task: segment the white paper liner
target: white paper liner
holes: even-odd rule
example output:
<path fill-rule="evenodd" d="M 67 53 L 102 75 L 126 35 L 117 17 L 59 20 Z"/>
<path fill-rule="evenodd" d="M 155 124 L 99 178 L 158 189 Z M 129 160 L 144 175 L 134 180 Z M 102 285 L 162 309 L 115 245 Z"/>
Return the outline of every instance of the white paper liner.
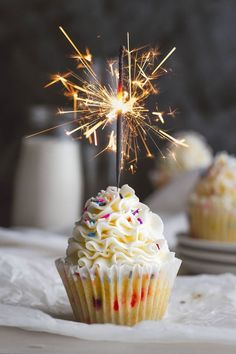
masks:
<path fill-rule="evenodd" d="M 75 319 L 80 322 L 89 323 L 110 323 L 131 326 L 143 320 L 160 320 L 165 314 L 173 284 L 181 262 L 181 261 L 175 258 L 161 266 L 153 264 L 142 266 L 138 265 L 132 266 L 127 265 L 119 266 L 114 265 L 106 270 L 97 267 L 90 269 L 86 267 L 81 268 L 66 263 L 64 259 L 60 259 L 56 261 L 56 265 L 63 282 L 74 313 Z"/>

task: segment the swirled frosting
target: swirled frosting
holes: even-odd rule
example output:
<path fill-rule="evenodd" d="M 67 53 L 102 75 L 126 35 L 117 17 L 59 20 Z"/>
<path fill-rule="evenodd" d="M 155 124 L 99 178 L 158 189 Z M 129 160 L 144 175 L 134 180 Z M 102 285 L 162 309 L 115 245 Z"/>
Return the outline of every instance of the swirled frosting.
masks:
<path fill-rule="evenodd" d="M 204 168 L 208 167 L 211 163 L 213 158 L 211 149 L 205 140 L 203 136 L 195 132 L 181 132 L 176 135 L 176 138 L 180 139 L 184 139 L 188 147 L 184 147 L 179 145 L 174 145 L 172 142 L 168 148 L 169 153 L 164 162 L 162 168 L 168 175 L 172 176 L 181 171 L 187 171 L 199 168 Z"/>
<path fill-rule="evenodd" d="M 226 206 L 231 207 L 236 207 L 236 158 L 223 152 L 217 154 L 212 165 L 209 168 L 201 177 L 197 183 L 191 197 L 191 201 L 202 200 L 221 200 Z"/>
<path fill-rule="evenodd" d="M 86 203 L 81 219 L 76 223 L 73 231 L 73 235 L 69 240 L 67 251 L 67 259 L 81 267 L 86 266 L 90 268 L 97 264 L 101 266 L 107 266 L 129 264 L 137 264 L 142 265 L 155 263 L 160 264 L 174 257 L 174 253 L 169 251 L 166 241 L 163 236 L 163 224 L 161 218 L 157 215 L 151 212 L 149 208 L 144 204 L 140 203 L 138 198 L 135 194 L 134 190 L 127 185 L 123 185 L 120 189 L 113 187 L 108 187 L 105 191 L 103 190 L 94 198 L 89 199 Z"/>

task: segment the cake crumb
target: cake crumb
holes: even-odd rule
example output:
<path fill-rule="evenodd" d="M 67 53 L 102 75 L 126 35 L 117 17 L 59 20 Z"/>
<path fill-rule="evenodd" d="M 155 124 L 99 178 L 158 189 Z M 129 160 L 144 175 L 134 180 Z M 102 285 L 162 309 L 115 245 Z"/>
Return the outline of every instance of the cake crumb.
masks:
<path fill-rule="evenodd" d="M 203 297 L 203 294 L 199 293 L 193 293 L 192 296 L 193 301 L 194 300 L 199 299 Z"/>

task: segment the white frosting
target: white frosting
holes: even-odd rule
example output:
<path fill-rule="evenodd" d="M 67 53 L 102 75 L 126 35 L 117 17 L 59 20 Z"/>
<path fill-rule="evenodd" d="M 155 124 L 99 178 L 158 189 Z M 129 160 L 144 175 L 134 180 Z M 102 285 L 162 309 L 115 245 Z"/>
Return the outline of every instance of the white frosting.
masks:
<path fill-rule="evenodd" d="M 67 251 L 67 255 L 70 260 L 81 267 L 86 266 L 90 268 L 97 264 L 101 266 L 111 266 L 115 264 L 121 265 L 126 264 L 137 264 L 141 265 L 150 264 L 160 264 L 174 257 L 174 254 L 169 251 L 166 241 L 163 236 L 163 224 L 161 218 L 157 215 L 151 212 L 149 208 L 140 202 L 133 189 L 124 184 L 120 190 L 115 187 L 108 187 L 106 191 L 101 191 L 96 198 L 92 198 L 87 201 L 82 217 L 76 224 L 73 233 L 73 237 L 69 239 L 69 243 Z"/>
<path fill-rule="evenodd" d="M 195 132 L 181 132 L 175 136 L 180 140 L 184 139 L 188 147 L 185 147 L 171 143 L 167 148 L 168 154 L 162 165 L 162 168 L 167 174 L 172 176 L 181 171 L 187 171 L 199 168 L 204 168 L 208 167 L 211 163 L 213 158 L 212 152 L 209 146 L 206 142 L 203 136 Z"/>
<path fill-rule="evenodd" d="M 236 157 L 231 156 L 224 152 L 217 154 L 212 165 L 204 174 L 199 180 L 195 187 L 190 199 L 191 202 L 198 202 L 205 203 L 206 201 L 210 201 L 214 203 L 219 202 L 227 208 L 236 208 Z"/>

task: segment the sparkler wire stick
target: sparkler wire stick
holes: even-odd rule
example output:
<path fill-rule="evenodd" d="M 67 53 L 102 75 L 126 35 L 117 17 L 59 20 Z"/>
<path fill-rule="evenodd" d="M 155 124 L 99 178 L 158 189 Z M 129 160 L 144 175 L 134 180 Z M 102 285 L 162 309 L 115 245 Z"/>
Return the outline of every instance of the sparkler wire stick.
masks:
<path fill-rule="evenodd" d="M 121 110 L 117 113 L 117 119 L 116 126 L 117 130 L 116 139 L 116 176 L 117 188 L 119 188 L 121 171 L 122 166 L 123 154 L 122 148 L 123 142 L 123 136 L 122 132 L 123 124 L 123 114 Z M 119 69 L 118 86 L 117 95 L 119 100 L 123 101 L 123 73 L 124 69 L 123 65 L 124 55 L 124 50 L 125 50 L 124 46 L 120 46 L 119 59 Z"/>

